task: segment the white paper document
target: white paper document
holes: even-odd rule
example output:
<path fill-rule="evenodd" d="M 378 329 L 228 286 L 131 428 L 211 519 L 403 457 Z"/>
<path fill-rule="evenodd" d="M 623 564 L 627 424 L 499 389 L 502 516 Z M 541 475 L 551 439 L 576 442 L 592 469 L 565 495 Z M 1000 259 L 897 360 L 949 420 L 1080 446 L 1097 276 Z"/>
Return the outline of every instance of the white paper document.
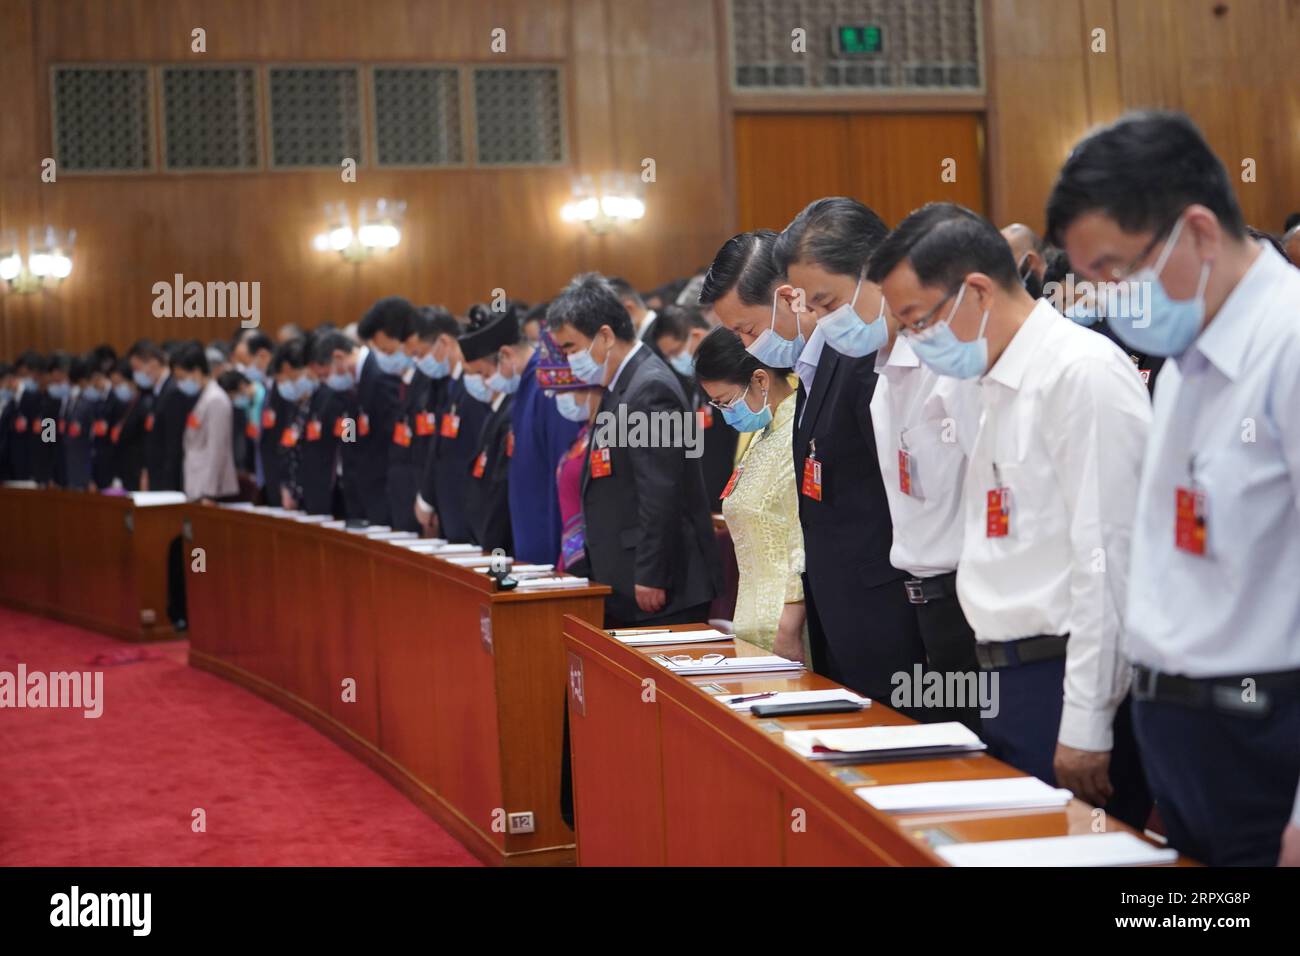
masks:
<path fill-rule="evenodd" d="M 537 578 L 518 580 L 516 589 L 522 590 L 527 589 L 536 589 L 578 587 L 585 586 L 589 583 L 587 578 L 583 577 L 561 576 Z"/>
<path fill-rule="evenodd" d="M 847 689 L 838 688 L 820 690 L 783 692 L 777 692 L 769 696 L 732 703 L 732 697 L 751 697 L 754 695 L 720 695 L 714 698 L 732 709 L 741 712 L 746 712 L 756 705 L 770 705 L 801 704 L 834 701 L 841 701 L 860 704 L 864 707 L 870 705 L 870 699 L 859 695 Z"/>
<path fill-rule="evenodd" d="M 830 760 L 841 758 L 887 759 L 891 756 L 922 756 L 928 753 L 938 755 L 983 750 L 987 748 L 977 735 L 958 722 L 800 731 L 788 731 L 783 734 L 786 745 L 799 754 L 817 760 Z"/>
<path fill-rule="evenodd" d="M 740 673 L 800 671 L 804 668 L 800 663 L 775 655 L 736 657 L 725 657 L 720 660 L 704 655 L 681 662 L 674 661 L 663 655 L 654 655 L 650 658 L 675 673 L 686 676 Z"/>
<path fill-rule="evenodd" d="M 186 503 L 187 499 L 184 493 L 179 491 L 138 491 L 131 493 L 131 498 L 134 505 L 142 507 L 182 504 Z"/>
<path fill-rule="evenodd" d="M 734 640 L 734 635 L 727 634 L 715 629 L 688 631 L 650 633 L 648 628 L 646 633 L 637 633 L 633 629 L 628 631 L 608 632 L 616 639 L 628 646 L 647 646 L 729 641 Z"/>
<path fill-rule="evenodd" d="M 1077 867 L 1149 865 L 1174 862 L 1177 858 L 1176 850 L 1156 847 L 1128 832 L 1109 833 L 954 844 L 937 848 L 934 852 L 953 866 L 1068 866 Z"/>
<path fill-rule="evenodd" d="M 897 813 L 1039 808 L 1057 808 L 1066 806 L 1073 796 L 1069 790 L 1053 787 L 1034 777 L 1024 777 L 930 782 L 857 788 L 854 792 L 870 805 L 882 811 Z"/>
<path fill-rule="evenodd" d="M 392 531 L 391 526 L 375 525 L 369 525 L 360 527 L 344 527 L 344 530 L 350 533 L 362 535 L 368 535 L 378 532 Z"/>

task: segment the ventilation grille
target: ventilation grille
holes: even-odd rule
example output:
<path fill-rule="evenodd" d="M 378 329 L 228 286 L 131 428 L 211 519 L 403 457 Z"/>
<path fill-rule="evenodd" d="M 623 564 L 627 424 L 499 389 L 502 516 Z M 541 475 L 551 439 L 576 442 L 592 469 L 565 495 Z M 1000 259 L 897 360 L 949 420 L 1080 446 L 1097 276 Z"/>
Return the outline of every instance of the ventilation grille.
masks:
<path fill-rule="evenodd" d="M 461 122 L 459 71 L 455 68 L 377 68 L 373 70 L 375 117 L 376 162 L 382 166 L 434 166 L 457 165 L 464 162 Z"/>
<path fill-rule="evenodd" d="M 272 167 L 338 167 L 346 157 L 362 162 L 362 126 L 360 107 L 358 71 L 354 68 L 273 67 L 269 71 L 271 113 Z"/>
<path fill-rule="evenodd" d="M 256 72 L 252 67 L 226 67 L 212 68 L 166 67 L 162 72 L 164 145 L 164 166 L 169 169 L 256 169 L 260 164 L 258 129 Z"/>
<path fill-rule="evenodd" d="M 536 68 L 478 68 L 474 70 L 474 89 L 477 159 L 481 165 L 549 165 L 564 161 L 564 142 L 560 71 L 554 67 Z"/>
<path fill-rule="evenodd" d="M 53 81 L 55 156 L 60 170 L 91 171 L 137 171 L 152 169 L 152 133 L 149 99 L 149 72 L 147 67 L 77 67 L 55 67 Z"/>
<path fill-rule="evenodd" d="M 733 77 L 737 91 L 775 90 L 824 91 L 982 91 L 979 0 L 730 0 Z M 834 33 L 840 26 L 872 26 L 881 29 L 881 52 L 856 55 L 839 54 Z M 792 51 L 792 30 L 804 29 L 806 52 Z"/>

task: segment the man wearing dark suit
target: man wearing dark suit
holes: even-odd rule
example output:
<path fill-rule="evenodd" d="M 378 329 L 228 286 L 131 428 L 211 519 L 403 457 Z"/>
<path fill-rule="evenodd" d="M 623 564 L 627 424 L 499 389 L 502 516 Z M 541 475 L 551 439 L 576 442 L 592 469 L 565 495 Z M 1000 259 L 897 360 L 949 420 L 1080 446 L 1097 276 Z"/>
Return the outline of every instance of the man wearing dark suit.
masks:
<path fill-rule="evenodd" d="M 128 354 L 136 384 L 143 391 L 152 393 L 153 401 L 144 421 L 144 471 L 141 478 L 141 486 L 151 491 L 183 490 L 182 460 L 183 456 L 183 437 L 188 416 L 195 400 L 179 390 L 170 372 L 168 355 L 159 347 L 146 339 L 134 343 Z"/>
<path fill-rule="evenodd" d="M 20 355 L 15 364 L 15 374 L 18 384 L 13 413 L 8 420 L 9 436 L 8 457 L 10 478 L 17 480 L 29 480 L 33 478 L 33 456 L 34 446 L 39 440 L 40 431 L 39 420 L 43 403 L 42 382 L 48 367 L 44 357 L 30 350 Z"/>
<path fill-rule="evenodd" d="M 109 427 L 109 440 L 112 446 L 112 476 L 128 491 L 139 491 L 141 474 L 144 466 L 144 425 L 152 408 L 153 394 L 136 386 L 129 360 L 124 358 L 119 361 L 112 374 L 114 393 L 121 406 Z"/>
<path fill-rule="evenodd" d="M 794 311 L 794 290 L 785 284 L 772 255 L 776 233 L 760 230 L 735 236 L 721 248 L 704 282 L 700 297 L 759 360 L 775 367 L 796 367 L 799 377 L 793 455 L 805 549 L 805 590 L 813 666 L 820 673 L 874 699 L 888 700 L 893 690 L 892 676 L 925 664 L 924 647 L 902 584 L 905 575 L 890 564 L 892 526 L 877 454 L 869 405 L 876 382 L 875 355 L 849 359 L 825 344 L 807 314 Z"/>
<path fill-rule="evenodd" d="M 44 390 L 35 423 L 32 451 L 32 478 L 40 484 L 63 487 L 66 478 L 61 441 L 63 437 L 63 417 L 71 400 L 71 384 L 69 380 L 72 359 L 65 353 L 59 350 L 50 355 Z"/>
<path fill-rule="evenodd" d="M 69 381 L 72 388 L 61 419 L 59 441 L 62 446 L 64 488 L 87 490 L 93 482 L 94 423 L 96 415 L 96 407 L 102 395 L 90 385 L 88 363 L 84 358 L 76 357 L 71 362 Z"/>
<path fill-rule="evenodd" d="M 331 352 L 321 350 L 319 342 L 313 342 L 309 362 L 311 374 L 318 383 L 309 399 L 301 447 L 301 457 L 299 467 L 299 485 L 302 495 L 299 506 L 305 513 L 318 515 L 334 513 L 334 499 L 337 483 L 340 440 L 334 426 L 338 418 L 342 415 L 345 404 L 342 395 L 325 384 L 329 374 Z"/>
<path fill-rule="evenodd" d="M 568 357 L 574 374 L 587 383 L 605 387 L 583 474 L 583 508 L 587 549 L 593 578 L 614 588 L 607 601 L 606 625 L 702 622 L 721 585 L 721 568 L 698 456 L 688 457 L 685 436 L 697 435 L 694 412 L 675 374 L 652 350 L 641 342 L 618 295 L 604 278 L 593 273 L 576 277 L 551 305 L 547 324 L 556 343 Z M 665 436 L 658 426 L 674 420 L 681 426 Z M 621 421 L 629 424 L 627 437 L 619 434 Z M 638 422 L 646 441 L 636 440 Z M 659 440 L 676 433 L 682 440 Z"/>
<path fill-rule="evenodd" d="M 417 504 L 427 507 L 426 528 L 437 536 L 453 542 L 467 542 L 473 534 L 465 507 L 465 498 L 472 465 L 477 454 L 478 440 L 490 411 L 489 406 L 470 395 L 465 386 L 463 360 L 454 339 L 445 359 L 452 367 L 434 409 L 438 429 L 426 465 Z"/>

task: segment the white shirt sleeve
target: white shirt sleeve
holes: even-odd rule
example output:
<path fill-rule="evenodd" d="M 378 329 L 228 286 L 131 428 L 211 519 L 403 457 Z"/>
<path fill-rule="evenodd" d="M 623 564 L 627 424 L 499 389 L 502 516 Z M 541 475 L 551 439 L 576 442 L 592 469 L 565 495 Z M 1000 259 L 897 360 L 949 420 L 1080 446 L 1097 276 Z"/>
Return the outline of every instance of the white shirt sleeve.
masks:
<path fill-rule="evenodd" d="M 1131 674 L 1122 646 L 1122 625 L 1127 589 L 1131 535 L 1141 468 L 1151 422 L 1150 402 L 1134 369 L 1123 367 L 1123 356 L 1093 357 L 1070 364 L 1049 394 L 1042 420 L 1061 425 L 1047 430 L 1046 443 L 1069 515 L 1070 609 L 1063 710 L 1059 734 L 1060 743 L 1082 750 L 1110 751 L 1114 713 L 1128 690 Z"/>

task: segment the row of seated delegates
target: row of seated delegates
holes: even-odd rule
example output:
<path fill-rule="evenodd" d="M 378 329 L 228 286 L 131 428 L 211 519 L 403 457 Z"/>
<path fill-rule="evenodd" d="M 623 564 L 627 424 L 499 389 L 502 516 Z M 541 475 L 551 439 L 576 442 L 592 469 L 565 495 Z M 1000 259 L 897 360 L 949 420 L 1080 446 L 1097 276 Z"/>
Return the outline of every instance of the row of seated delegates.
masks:
<path fill-rule="evenodd" d="M 722 511 L 722 493 L 737 461 L 740 433 L 726 426 L 695 379 L 694 368 L 697 349 L 711 327 L 703 309 L 697 305 L 680 306 L 669 305 L 662 307 L 642 338 L 677 374 L 695 409 L 703 439 L 703 451 L 700 460 L 711 509 L 715 514 Z"/>

